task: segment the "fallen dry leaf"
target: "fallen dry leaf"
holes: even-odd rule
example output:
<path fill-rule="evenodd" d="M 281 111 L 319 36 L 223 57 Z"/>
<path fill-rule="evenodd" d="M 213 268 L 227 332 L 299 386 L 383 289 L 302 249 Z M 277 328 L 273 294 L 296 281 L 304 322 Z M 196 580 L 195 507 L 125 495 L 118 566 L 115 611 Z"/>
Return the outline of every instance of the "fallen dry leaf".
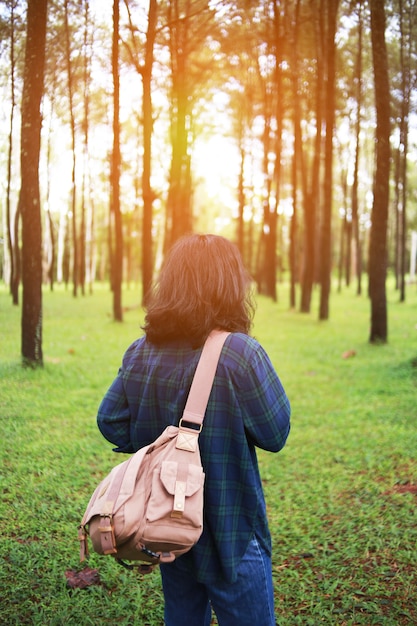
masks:
<path fill-rule="evenodd" d="M 71 588 L 78 588 L 83 589 L 89 586 L 101 584 L 100 577 L 98 570 L 85 567 L 82 571 L 72 570 L 68 570 L 65 572 L 65 576 L 67 579 L 67 586 Z"/>

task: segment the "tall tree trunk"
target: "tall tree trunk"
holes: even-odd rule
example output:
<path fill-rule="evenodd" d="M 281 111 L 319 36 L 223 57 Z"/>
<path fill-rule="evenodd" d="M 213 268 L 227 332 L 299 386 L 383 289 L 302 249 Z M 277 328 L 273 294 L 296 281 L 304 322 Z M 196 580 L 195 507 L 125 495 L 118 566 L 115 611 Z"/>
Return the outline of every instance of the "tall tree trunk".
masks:
<path fill-rule="evenodd" d="M 374 182 L 374 197 L 372 211 L 372 223 L 370 236 L 369 269 L 369 291 L 371 302 L 371 321 L 370 342 L 374 343 L 387 341 L 388 336 L 386 286 L 387 256 L 387 233 L 389 190 L 390 156 L 390 99 L 387 52 L 385 38 L 385 17 L 384 0 L 371 0 L 371 32 L 375 90 L 376 114 L 376 166 Z"/>
<path fill-rule="evenodd" d="M 320 5 L 317 17 L 317 30 L 316 35 L 317 59 L 316 109 L 316 130 L 313 160 L 311 171 L 311 188 L 307 190 L 306 177 L 304 173 L 303 177 L 304 183 L 303 201 L 305 232 L 305 242 L 300 311 L 304 313 L 310 313 L 313 286 L 317 273 L 317 217 L 320 193 L 320 180 L 322 145 L 323 96 L 324 84 L 324 53 L 323 49 L 324 39 L 324 0 L 320 0 Z M 305 173 L 305 166 L 303 161 L 301 170 Z"/>
<path fill-rule="evenodd" d="M 47 264 L 47 276 L 51 292 L 53 289 L 55 276 L 56 254 L 56 240 L 52 215 L 50 204 L 51 163 L 51 153 L 52 129 L 54 116 L 53 115 L 55 104 L 54 95 L 50 100 L 51 113 L 50 115 L 47 139 L 47 147 L 46 151 L 47 155 L 46 160 L 47 169 L 46 182 L 46 197 L 47 219 L 47 228 L 45 231 L 44 252 Z M 52 83 L 52 94 L 55 94 L 56 84 L 56 73 L 54 71 Z"/>
<path fill-rule="evenodd" d="M 263 99 L 262 103 L 264 120 L 263 145 L 263 177 L 264 181 L 263 198 L 263 223 L 259 245 L 259 265 L 257 269 L 257 280 L 259 293 L 270 297 L 276 302 L 276 227 L 274 227 L 274 223 L 276 216 L 276 209 L 275 202 L 271 207 L 271 198 L 272 176 L 270 170 L 271 134 L 271 104 L 269 91 L 267 85 L 263 85 Z"/>
<path fill-rule="evenodd" d="M 290 227 L 290 248 L 289 255 L 290 277 L 290 308 L 296 308 L 296 287 L 298 271 L 297 255 L 298 207 L 298 174 L 301 162 L 301 136 L 300 113 L 296 101 L 298 97 L 298 81 L 296 70 L 292 75 L 293 86 L 294 107 L 293 116 L 294 138 L 294 145 L 291 168 L 292 200 L 293 206 L 293 210 Z"/>
<path fill-rule="evenodd" d="M 403 151 L 401 161 L 401 169 L 400 174 L 402 182 L 401 193 L 401 209 L 402 207 L 400 223 L 400 256 L 399 271 L 400 281 L 399 285 L 400 289 L 400 302 L 404 302 L 406 293 L 406 283 L 405 279 L 406 267 L 406 253 L 407 231 L 407 164 L 408 142 L 408 112 L 402 119 L 401 130 L 403 141 Z"/>
<path fill-rule="evenodd" d="M 296 286 L 298 270 L 297 255 L 298 197 L 298 174 L 299 170 L 303 175 L 302 158 L 302 147 L 301 116 L 299 104 L 299 73 L 298 50 L 299 22 L 300 0 L 296 0 L 295 13 L 293 30 L 294 34 L 294 39 L 292 43 L 292 65 L 291 80 L 293 104 L 293 133 L 294 141 L 293 154 L 291 168 L 291 175 L 293 210 L 290 228 L 290 252 L 289 256 L 290 274 L 290 308 L 296 308 Z M 304 185 L 302 184 L 302 189 L 304 192 Z"/>
<path fill-rule="evenodd" d="M 358 178 L 359 170 L 360 144 L 361 117 L 362 111 L 362 45 L 363 35 L 362 12 L 362 4 L 360 0 L 358 14 L 358 46 L 355 75 L 357 83 L 357 87 L 356 102 L 357 100 L 355 131 L 355 156 L 353 178 L 353 182 L 351 191 L 352 225 L 353 235 L 355 246 L 356 277 L 357 279 L 357 295 L 361 295 L 362 291 L 362 245 L 360 236 L 358 202 L 358 186 L 359 182 Z"/>
<path fill-rule="evenodd" d="M 20 278 L 18 269 L 19 265 L 18 259 L 19 253 L 19 240 L 14 237 L 18 227 L 14 233 L 13 224 L 14 219 L 18 222 L 18 217 L 17 213 L 12 221 L 11 209 L 11 190 L 12 168 L 13 146 L 14 116 L 16 103 L 15 98 L 15 34 L 14 1 L 12 1 L 10 7 L 10 101 L 10 112 L 9 143 L 7 169 L 6 211 L 7 235 L 7 245 L 10 263 L 10 292 L 12 296 L 12 301 L 14 305 L 18 305 L 19 301 L 18 295 Z"/>
<path fill-rule="evenodd" d="M 349 215 L 348 202 L 348 188 L 347 171 L 343 168 L 341 168 L 340 177 L 340 185 L 342 192 L 342 196 L 343 200 L 342 205 L 344 209 L 344 218 L 343 223 L 341 226 L 341 244 L 339 270 L 339 292 L 341 289 L 343 276 L 346 286 L 350 286 L 351 278 L 352 252 L 352 226 L 351 215 Z"/>
<path fill-rule="evenodd" d="M 143 207 L 142 252 L 142 303 L 146 304 L 152 283 L 153 269 L 152 230 L 153 202 L 154 196 L 151 183 L 152 132 L 153 128 L 152 109 L 152 74 L 154 55 L 154 44 L 156 32 L 157 6 L 156 0 L 150 0 L 148 16 L 148 23 L 145 52 L 145 60 L 142 74 L 143 84 L 143 164 L 142 183 Z"/>
<path fill-rule="evenodd" d="M 114 232 L 115 236 L 112 273 L 113 279 L 113 316 L 115 321 L 123 321 L 122 302 L 123 251 L 122 217 L 120 207 L 120 131 L 119 110 L 120 106 L 119 79 L 119 0 L 113 0 L 113 34 L 112 57 L 112 67 L 114 91 L 113 96 L 113 146 L 111 176 L 111 204 L 114 221 Z"/>
<path fill-rule="evenodd" d="M 333 139 L 335 116 L 335 69 L 336 49 L 335 40 L 337 12 L 339 0 L 327 0 L 326 14 L 327 18 L 327 44 L 326 48 L 327 62 L 326 103 L 326 128 L 325 151 L 325 167 L 323 197 L 323 214 L 321 236 L 321 282 L 319 320 L 327 320 L 329 316 L 329 301 L 331 281 L 331 238 L 333 171 Z"/>
<path fill-rule="evenodd" d="M 239 123 L 238 127 L 239 131 L 238 136 L 238 145 L 240 158 L 239 161 L 238 190 L 238 206 L 237 229 L 237 245 L 240 251 L 242 258 L 246 260 L 245 249 L 244 215 L 245 201 L 244 174 L 245 156 L 245 152 L 243 139 L 244 133 L 244 125 L 243 120 L 239 119 Z"/>
<path fill-rule="evenodd" d="M 192 229 L 192 220 L 190 172 L 190 156 L 188 152 L 191 133 L 191 97 L 187 72 L 189 40 L 189 20 L 187 15 L 182 13 L 179 0 L 173 0 L 168 7 L 169 41 L 172 77 L 171 128 L 171 142 L 172 150 L 167 203 L 165 238 L 165 251 L 177 239 Z M 187 11 L 191 8 L 187 3 Z"/>
<path fill-rule="evenodd" d="M 72 231 L 73 261 L 72 275 L 73 279 L 73 295 L 77 297 L 79 280 L 78 263 L 78 246 L 77 223 L 76 200 L 76 161 L 75 138 L 75 123 L 73 97 L 74 88 L 73 81 L 73 76 L 71 60 L 71 41 L 69 19 L 69 9 L 68 4 L 69 0 L 65 0 L 64 9 L 65 7 L 65 26 L 66 48 L 66 57 L 68 86 L 69 109 L 72 146 L 72 161 L 71 184 L 71 207 Z"/>
<path fill-rule="evenodd" d="M 394 238 L 393 252 L 394 260 L 393 258 L 395 281 L 395 289 L 398 290 L 400 285 L 400 267 L 401 245 L 401 221 L 400 217 L 401 213 L 400 172 L 401 167 L 400 164 L 401 160 L 400 147 L 399 145 L 395 150 L 394 148 L 392 157 L 393 165 L 393 207 L 394 217 L 393 240 Z M 388 244 L 388 250 L 390 247 Z"/>
<path fill-rule="evenodd" d="M 35 366 L 43 366 L 42 337 L 42 237 L 39 180 L 39 162 L 41 127 L 42 121 L 40 108 L 44 84 L 45 49 L 47 12 L 47 0 L 29 0 L 27 12 L 27 33 L 22 104 L 21 143 L 21 184 L 19 203 L 22 219 L 22 283 L 23 287 L 22 308 L 22 361 L 24 365 Z"/>
<path fill-rule="evenodd" d="M 89 56 L 89 25 L 90 21 L 89 12 L 89 0 L 84 0 L 84 26 L 83 49 L 83 99 L 84 109 L 83 132 L 83 167 L 82 180 L 81 203 L 81 220 L 79 250 L 79 280 L 82 294 L 85 295 L 86 269 L 86 242 L 87 220 L 86 215 L 87 211 L 86 206 L 90 199 L 89 192 L 89 107 L 90 104 L 89 99 Z"/>
<path fill-rule="evenodd" d="M 411 75 L 412 53 L 413 44 L 412 41 L 412 24 L 415 23 L 416 12 L 415 3 L 412 8 L 408 6 L 408 11 L 404 11 L 403 0 L 399 0 L 400 44 L 401 91 L 400 145 L 400 165 L 399 178 L 401 182 L 400 191 L 400 203 L 401 211 L 400 215 L 399 264 L 399 276 L 400 302 L 405 302 L 406 283 L 405 279 L 406 267 L 407 211 L 407 168 L 409 121 L 411 92 Z M 408 18 L 408 24 L 404 23 L 406 15 Z"/>

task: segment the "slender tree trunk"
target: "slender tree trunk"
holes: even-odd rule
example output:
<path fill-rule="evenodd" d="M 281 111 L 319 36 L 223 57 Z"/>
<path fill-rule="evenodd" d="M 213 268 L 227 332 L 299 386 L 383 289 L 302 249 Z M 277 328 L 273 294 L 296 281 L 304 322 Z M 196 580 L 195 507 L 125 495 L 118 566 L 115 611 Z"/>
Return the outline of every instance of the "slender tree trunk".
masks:
<path fill-rule="evenodd" d="M 344 218 L 342 227 L 340 256 L 339 270 L 339 292 L 342 285 L 342 278 L 344 277 L 345 284 L 349 287 L 351 280 L 352 250 L 352 224 L 349 213 L 348 206 L 348 189 L 347 174 L 346 170 L 342 168 L 340 175 L 341 180 L 340 185 L 342 192 L 344 212 Z"/>
<path fill-rule="evenodd" d="M 392 162 L 393 160 L 393 200 L 394 222 L 393 235 L 394 243 L 393 247 L 395 284 L 395 289 L 398 290 L 400 283 L 400 262 L 401 248 L 400 215 L 401 211 L 400 202 L 400 163 L 401 159 L 400 150 L 400 146 L 393 151 Z"/>
<path fill-rule="evenodd" d="M 120 129 L 119 112 L 120 104 L 119 81 L 119 0 L 113 0 L 113 35 L 112 58 L 113 86 L 114 84 L 113 102 L 114 106 L 113 117 L 113 146 L 111 180 L 112 200 L 112 212 L 114 219 L 115 243 L 114 248 L 112 273 L 113 279 L 113 316 L 115 321 L 123 321 L 122 302 L 123 243 L 122 220 L 120 206 Z"/>
<path fill-rule="evenodd" d="M 374 198 L 372 210 L 372 222 L 370 238 L 369 279 L 369 291 L 371 302 L 371 320 L 370 343 L 387 342 L 388 333 L 386 287 L 387 255 L 387 233 L 389 190 L 390 156 L 390 97 L 387 54 L 385 38 L 385 17 L 384 0 L 371 0 L 371 32 L 375 89 L 376 115 L 377 119 L 376 134 L 376 167 L 374 183 Z"/>
<path fill-rule="evenodd" d="M 148 25 L 145 52 L 145 60 L 142 74 L 143 84 L 143 164 L 142 183 L 143 207 L 142 252 L 142 303 L 146 304 L 152 283 L 153 269 L 152 230 L 153 202 L 154 196 L 151 183 L 152 133 L 153 129 L 152 110 L 152 74 L 154 55 L 154 44 L 156 32 L 157 6 L 156 0 L 149 0 Z"/>
<path fill-rule="evenodd" d="M 401 195 L 401 205 L 402 209 L 401 216 L 401 226 L 400 230 L 401 236 L 399 273 L 400 277 L 400 302 L 404 302 L 406 294 L 406 283 L 405 279 L 406 267 L 406 252 L 407 230 L 407 163 L 408 141 L 408 125 L 407 121 L 408 117 L 408 112 L 404 117 L 402 122 L 403 142 L 403 151 L 401 162 L 401 170 L 400 174 L 402 182 Z"/>
<path fill-rule="evenodd" d="M 52 96 L 50 103 L 51 109 L 47 141 L 47 165 L 46 188 L 47 226 L 44 246 L 46 261 L 47 259 L 47 276 L 51 292 L 53 289 L 55 276 L 56 254 L 56 240 L 52 215 L 50 205 L 50 193 L 51 171 L 51 147 L 54 105 L 55 105 L 54 97 Z M 56 73 L 54 72 L 52 84 L 52 93 L 55 94 L 56 82 Z"/>
<path fill-rule="evenodd" d="M 238 194 L 238 207 L 237 230 L 237 245 L 240 251 L 242 258 L 245 259 L 244 215 L 245 201 L 244 176 L 245 153 L 243 139 L 244 129 L 243 131 L 244 125 L 243 120 L 239 120 L 239 127 L 238 142 L 240 158 L 239 163 Z"/>
<path fill-rule="evenodd" d="M 72 239 L 73 255 L 73 266 L 72 270 L 73 284 L 73 295 L 77 297 L 79 280 L 78 271 L 78 246 L 77 223 L 76 200 L 76 161 L 75 138 L 75 123 L 73 97 L 74 86 L 73 83 L 73 76 L 71 60 L 71 43 L 69 19 L 68 8 L 68 0 L 65 0 L 64 9 L 65 7 L 65 23 L 66 53 L 68 86 L 69 109 L 72 144 L 71 200 Z"/>
<path fill-rule="evenodd" d="M 12 301 L 14 305 L 18 305 L 19 301 L 18 293 L 19 277 L 17 269 L 19 265 L 14 261 L 19 252 L 19 240 L 14 238 L 12 234 L 11 199 L 12 162 L 13 150 L 13 140 L 15 103 L 15 33 L 14 2 L 11 2 L 10 11 L 10 93 L 11 97 L 10 110 L 9 143 L 7 167 L 6 213 L 7 233 L 7 244 L 10 262 L 10 292 L 12 296 Z M 15 215 L 15 221 L 19 217 Z"/>
<path fill-rule="evenodd" d="M 283 39 L 281 9 L 278 2 L 274 0 L 273 7 L 273 26 L 271 42 L 271 51 L 275 56 L 275 69 L 272 86 L 268 89 L 266 84 L 265 97 L 266 110 L 271 110 L 268 114 L 268 136 L 264 147 L 265 153 L 265 174 L 267 182 L 265 210 L 267 217 L 266 247 L 265 252 L 266 261 L 265 270 L 266 293 L 275 303 L 278 299 L 277 288 L 277 254 L 278 210 L 280 193 L 281 173 L 282 129 L 283 125 L 282 120 L 283 115 L 282 96 L 283 92 L 282 81 L 282 47 L 281 43 Z M 270 174 L 271 164 L 269 160 L 270 142 L 272 119 L 275 113 L 276 127 L 273 132 L 273 140 L 272 150 L 275 154 L 272 174 Z M 275 194 L 271 193 L 275 182 Z"/>
<path fill-rule="evenodd" d="M 342 288 L 343 274 L 345 253 L 346 225 L 347 219 L 347 215 L 345 214 L 341 225 L 340 232 L 340 240 L 339 263 L 338 288 L 338 292 L 341 292 Z"/>
<path fill-rule="evenodd" d="M 325 167 L 323 201 L 323 213 L 321 237 L 321 285 L 319 319 L 326 321 L 329 317 L 329 301 L 331 281 L 331 238 L 333 171 L 333 139 L 335 115 L 335 69 L 336 51 L 335 40 L 337 12 L 339 0 L 327 0 L 327 70 L 326 93 L 326 128 L 325 151 Z"/>
<path fill-rule="evenodd" d="M 189 45 L 189 20 L 182 12 L 179 0 L 175 0 L 169 3 L 168 12 L 170 57 L 171 61 L 172 83 L 171 124 L 171 142 L 172 150 L 167 203 L 165 238 L 164 246 L 165 250 L 180 237 L 192 229 L 191 186 L 190 155 L 188 153 L 192 128 L 191 121 L 191 98 L 187 68 L 188 59 L 187 52 Z"/>
<path fill-rule="evenodd" d="M 21 213 L 21 207 L 19 201 L 18 203 L 13 222 L 13 230 L 14 234 L 12 251 L 13 255 L 13 271 L 11 288 L 13 304 L 18 305 L 19 303 L 19 287 L 21 278 L 22 264 L 21 253 L 19 241 Z"/>
<path fill-rule="evenodd" d="M 317 218 L 320 194 L 320 180 L 322 145 L 322 135 L 324 76 L 323 49 L 324 38 L 323 34 L 324 26 L 323 22 L 324 4 L 325 0 L 321 0 L 318 13 L 316 38 L 317 44 L 317 60 L 316 111 L 316 130 L 313 160 L 311 171 L 311 187 L 308 192 L 305 173 L 303 179 L 304 183 L 303 203 L 304 213 L 305 235 L 304 264 L 303 269 L 300 311 L 304 313 L 309 313 L 311 309 L 311 302 L 314 282 L 317 275 L 318 258 L 317 247 Z M 303 161 L 302 167 L 305 172 L 305 166 Z"/>
<path fill-rule="evenodd" d="M 83 130 L 83 168 L 82 181 L 81 204 L 81 221 L 79 251 L 79 281 L 82 294 L 85 295 L 85 286 L 87 270 L 86 267 L 86 233 L 87 229 L 86 216 L 87 211 L 86 206 L 90 199 L 89 194 L 90 185 L 89 184 L 89 111 L 90 107 L 89 96 L 89 60 L 90 56 L 89 49 L 89 26 L 90 22 L 89 13 L 89 0 L 84 0 L 84 28 L 83 51 L 84 62 L 83 71 L 83 87 L 84 91 L 83 96 L 84 111 Z"/>
<path fill-rule="evenodd" d="M 357 91 L 356 98 L 357 104 L 355 130 L 355 155 L 353 181 L 351 192 L 352 222 L 353 236 L 355 244 L 355 248 L 357 287 L 357 295 L 361 295 L 362 291 L 362 247 L 360 235 L 359 222 L 358 197 L 358 183 L 360 148 L 361 115 L 362 107 L 362 33 L 363 29 L 362 24 L 362 6 L 360 1 L 359 5 L 358 22 L 358 49 L 356 63 L 356 71 Z"/>
<path fill-rule="evenodd" d="M 411 85 L 412 43 L 412 27 L 413 17 L 410 12 L 413 10 L 416 14 L 415 3 L 412 10 L 409 6 L 408 11 L 404 11 L 403 0 L 399 0 L 400 40 L 400 64 L 402 80 L 401 81 L 401 99 L 400 140 L 400 165 L 399 178 L 401 182 L 400 201 L 401 210 L 400 219 L 400 235 L 399 276 L 400 302 L 404 302 L 406 293 L 406 283 L 405 279 L 406 267 L 407 212 L 407 167 L 408 145 L 409 122 L 411 91 Z M 404 23 L 407 15 L 409 19 L 409 24 Z"/>
<path fill-rule="evenodd" d="M 290 277 L 290 308 L 296 308 L 296 286 L 298 270 L 297 263 L 297 249 L 298 193 L 298 175 L 301 153 L 301 130 L 298 105 L 294 104 L 293 120 L 294 132 L 294 145 L 291 168 L 292 200 L 293 210 L 290 227 L 290 248 L 289 255 Z M 295 101 L 298 96 L 298 80 L 295 71 L 293 74 L 293 96 Z"/>
<path fill-rule="evenodd" d="M 39 175 L 40 138 L 42 121 L 40 108 L 43 91 L 45 58 L 46 25 L 47 19 L 47 0 L 29 0 L 27 12 L 27 33 L 22 104 L 21 145 L 21 185 L 19 202 L 22 218 L 22 283 L 23 287 L 22 308 L 22 361 L 24 365 L 35 366 L 43 366 L 42 337 L 42 244 Z"/>
<path fill-rule="evenodd" d="M 257 271 L 259 292 L 271 298 L 276 302 L 276 228 L 275 224 L 276 218 L 276 208 L 275 204 L 271 205 L 271 199 L 272 177 L 270 171 L 270 161 L 269 157 L 271 149 L 271 105 L 270 100 L 271 96 L 266 85 L 264 87 L 263 105 L 264 113 L 263 158 L 263 176 L 264 180 L 263 203 L 263 226 L 260 241 L 260 259 L 259 266 Z"/>
<path fill-rule="evenodd" d="M 298 271 L 297 254 L 298 209 L 298 192 L 299 194 L 298 175 L 300 171 L 303 176 L 302 157 L 302 145 L 301 116 L 299 102 L 299 69 L 298 54 L 299 32 L 299 22 L 300 0 L 296 0 L 295 13 L 293 32 L 294 30 L 294 39 L 292 43 L 292 59 L 293 69 L 291 75 L 293 106 L 293 128 L 294 144 L 291 168 L 292 197 L 293 201 L 293 211 L 290 228 L 290 254 L 289 258 L 290 270 L 290 308 L 296 308 L 296 287 Z M 305 181 L 302 180 L 301 188 L 304 193 L 304 185 Z"/>
<path fill-rule="evenodd" d="M 290 251 L 289 255 L 290 275 L 290 308 L 294 309 L 296 306 L 296 291 L 297 259 L 296 255 L 297 223 L 298 211 L 297 200 L 297 150 L 294 150 L 292 162 L 292 183 L 293 205 L 293 210 L 290 227 Z"/>

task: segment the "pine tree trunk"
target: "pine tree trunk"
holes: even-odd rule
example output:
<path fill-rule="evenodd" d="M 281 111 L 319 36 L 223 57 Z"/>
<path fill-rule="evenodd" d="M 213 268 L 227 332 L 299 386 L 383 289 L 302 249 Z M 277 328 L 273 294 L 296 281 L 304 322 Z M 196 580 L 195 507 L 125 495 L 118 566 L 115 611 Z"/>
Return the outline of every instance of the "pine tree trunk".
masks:
<path fill-rule="evenodd" d="M 387 53 L 385 39 L 385 17 L 384 0 L 371 0 L 371 28 L 377 122 L 376 131 L 376 167 L 374 183 L 374 200 L 372 210 L 372 222 L 370 240 L 369 278 L 369 291 L 371 302 L 371 320 L 370 343 L 387 342 L 388 331 L 387 322 L 386 276 L 387 264 L 387 233 L 389 190 L 390 152 L 390 100 Z"/>
<path fill-rule="evenodd" d="M 22 103 L 21 146 L 21 186 L 19 198 L 19 207 L 22 218 L 22 283 L 23 287 L 22 308 L 22 359 L 24 365 L 35 366 L 43 366 L 42 339 L 42 241 L 39 178 L 38 174 L 39 164 L 41 125 L 41 116 L 40 105 L 43 92 L 47 11 L 47 0 L 29 0 L 27 16 L 27 35 Z"/>

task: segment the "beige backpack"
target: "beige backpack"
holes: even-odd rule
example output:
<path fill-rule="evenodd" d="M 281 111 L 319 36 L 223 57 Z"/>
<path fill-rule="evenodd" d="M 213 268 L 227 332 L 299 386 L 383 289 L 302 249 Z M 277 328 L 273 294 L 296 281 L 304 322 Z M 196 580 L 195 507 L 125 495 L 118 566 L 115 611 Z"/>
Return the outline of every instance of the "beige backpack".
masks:
<path fill-rule="evenodd" d="M 144 574 L 160 563 L 170 562 L 191 549 L 200 538 L 203 528 L 203 498 L 204 476 L 198 444 L 198 440 L 219 357 L 228 332 L 214 330 L 206 341 L 193 380 L 183 415 L 178 427 L 169 425 L 152 444 L 139 450 L 127 460 L 116 466 L 94 491 L 83 517 L 79 530 L 82 562 L 88 553 L 87 540 L 88 535 L 96 552 L 105 555 L 112 555 L 126 567 L 138 567 Z M 125 564 L 125 560 L 145 562 L 134 566 Z"/>

